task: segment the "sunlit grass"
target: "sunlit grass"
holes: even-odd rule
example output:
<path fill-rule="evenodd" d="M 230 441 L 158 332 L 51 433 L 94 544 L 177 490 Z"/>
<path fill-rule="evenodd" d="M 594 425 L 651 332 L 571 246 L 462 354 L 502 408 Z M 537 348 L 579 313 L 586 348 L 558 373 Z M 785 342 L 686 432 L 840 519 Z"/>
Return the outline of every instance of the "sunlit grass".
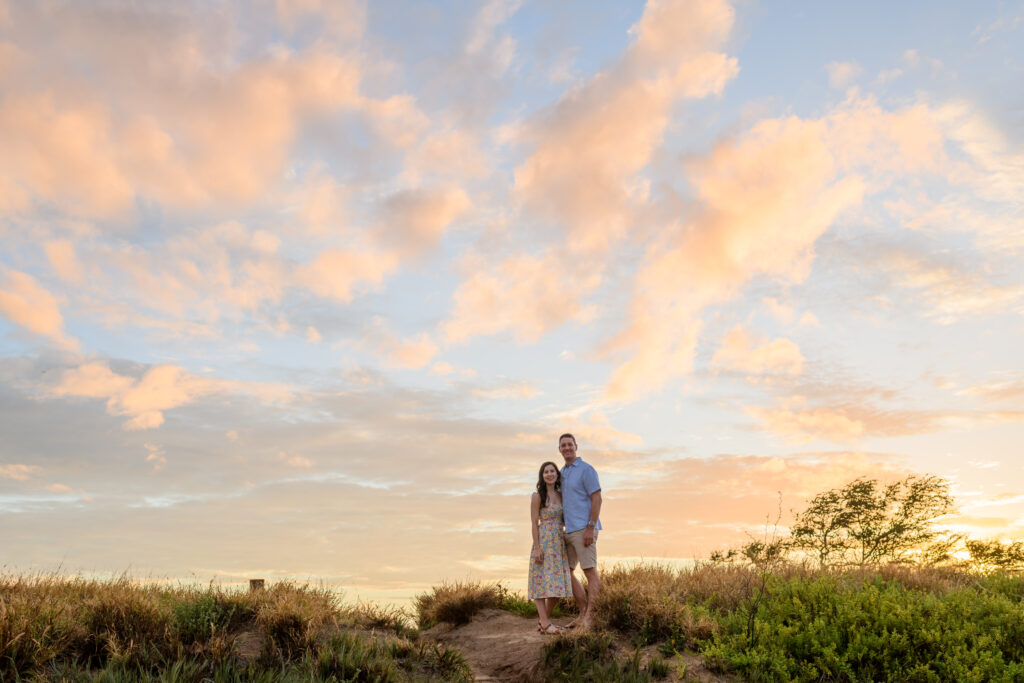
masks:
<path fill-rule="evenodd" d="M 209 587 L 139 584 L 123 577 L 108 582 L 42 574 L 32 576 L 0 575 L 0 680 L 147 680 L 201 681 L 206 680 L 350 680 L 356 671 L 376 672 L 369 680 L 470 680 L 468 666 L 457 652 L 419 639 L 404 612 L 371 604 L 345 605 L 331 589 L 282 582 L 255 593 Z"/>
<path fill-rule="evenodd" d="M 420 628 L 427 629 L 439 623 L 458 625 L 467 623 L 482 609 L 501 609 L 528 618 L 536 618 L 538 614 L 535 603 L 518 592 L 510 591 L 504 584 L 475 581 L 454 581 L 433 587 L 430 591 L 416 596 L 413 602 L 417 624 Z M 552 616 L 557 617 L 567 614 L 575 614 L 575 603 L 570 598 L 559 601 Z"/>
<path fill-rule="evenodd" d="M 797 564 L 780 564 L 767 571 L 750 566 L 698 563 L 688 568 L 646 563 L 605 569 L 593 630 L 554 637 L 538 645 L 538 673 L 545 680 L 588 681 L 650 681 L 686 670 L 697 655 L 711 670 L 751 680 L 1024 680 L 1024 575 L 1003 572 L 977 573 L 958 568 L 880 567 L 826 571 Z M 500 609 L 532 620 L 537 616 L 533 602 L 497 583 L 467 581 L 441 584 L 415 598 L 415 615 L 372 604 L 349 605 L 328 588 L 280 582 L 256 592 L 197 586 L 140 584 L 123 577 L 108 582 L 50 575 L 0 575 L 0 681 L 214 681 L 471 680 L 471 672 L 461 653 L 432 641 L 411 625 L 413 617 L 421 630 L 438 623 L 466 624 L 482 609 Z M 559 607 L 571 611 L 571 600 Z"/>

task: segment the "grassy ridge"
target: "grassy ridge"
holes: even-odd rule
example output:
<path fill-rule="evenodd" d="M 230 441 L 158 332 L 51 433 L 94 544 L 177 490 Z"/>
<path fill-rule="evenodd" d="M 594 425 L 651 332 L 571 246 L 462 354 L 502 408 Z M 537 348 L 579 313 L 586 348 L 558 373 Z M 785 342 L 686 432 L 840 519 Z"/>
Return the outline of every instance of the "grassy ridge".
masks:
<path fill-rule="evenodd" d="M 767 573 L 751 567 L 707 564 L 683 570 L 650 564 L 606 570 L 594 631 L 545 640 L 539 668 L 546 681 L 649 681 L 684 672 L 685 664 L 678 653 L 697 653 L 709 669 L 756 681 L 1024 681 L 1024 574 L 979 574 L 951 568 L 888 567 L 845 571 L 825 571 L 784 564 Z M 344 681 L 471 680 L 471 672 L 460 653 L 422 638 L 402 612 L 367 605 L 345 606 L 327 589 L 282 583 L 257 593 L 136 584 L 126 579 L 104 582 L 46 576 L 0 576 L 0 681 L 71 681 Z M 466 582 L 445 584 L 415 598 L 416 619 L 422 629 L 438 622 L 466 623 L 482 608 L 501 608 L 528 618 L 536 615 L 531 602 L 499 585 Z"/>
<path fill-rule="evenodd" d="M 1024 681 L 1024 575 L 1000 573 L 983 575 L 954 568 L 884 567 L 839 572 L 783 564 L 769 574 L 746 566 L 706 564 L 683 570 L 651 564 L 616 568 L 602 573 L 603 588 L 594 632 L 556 637 L 546 644 L 541 662 L 547 680 L 585 681 L 652 681 L 684 668 L 679 652 L 698 653 L 709 669 L 757 681 Z M 484 584 L 457 584 L 419 597 L 417 604 L 421 621 L 444 620 L 447 613 L 467 622 L 476 608 L 499 607 L 500 590 Z M 661 654 L 641 660 L 640 652 L 651 645 Z"/>
<path fill-rule="evenodd" d="M 25 577 L 0 575 L 0 681 L 181 681 L 340 681 L 471 680 L 470 670 L 458 652 L 418 639 L 403 613 L 370 605 L 346 606 L 328 589 L 281 583 L 257 593 L 227 591 L 214 587 L 172 587 L 136 584 L 126 579 L 104 582 L 48 576 Z"/>

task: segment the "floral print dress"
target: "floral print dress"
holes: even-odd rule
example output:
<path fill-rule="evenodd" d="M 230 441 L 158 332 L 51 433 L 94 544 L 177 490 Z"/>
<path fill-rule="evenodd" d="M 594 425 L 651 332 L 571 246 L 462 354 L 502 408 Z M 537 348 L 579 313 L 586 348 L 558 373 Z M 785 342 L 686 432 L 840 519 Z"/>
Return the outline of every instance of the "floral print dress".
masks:
<path fill-rule="evenodd" d="M 554 597 L 567 597 L 572 594 L 570 575 L 566 555 L 563 531 L 563 506 L 549 504 L 539 510 L 539 534 L 540 548 L 544 555 L 543 564 L 537 564 L 531 555 L 529 567 L 528 598 L 532 599 Z"/>

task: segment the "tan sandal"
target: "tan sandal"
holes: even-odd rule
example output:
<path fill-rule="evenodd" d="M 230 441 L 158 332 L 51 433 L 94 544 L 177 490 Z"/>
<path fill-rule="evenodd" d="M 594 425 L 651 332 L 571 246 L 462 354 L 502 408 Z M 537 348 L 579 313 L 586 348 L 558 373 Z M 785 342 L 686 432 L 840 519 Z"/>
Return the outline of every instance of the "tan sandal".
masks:
<path fill-rule="evenodd" d="M 556 635 L 561 633 L 561 629 L 554 624 L 550 624 L 545 628 L 543 628 L 539 631 L 544 635 Z"/>

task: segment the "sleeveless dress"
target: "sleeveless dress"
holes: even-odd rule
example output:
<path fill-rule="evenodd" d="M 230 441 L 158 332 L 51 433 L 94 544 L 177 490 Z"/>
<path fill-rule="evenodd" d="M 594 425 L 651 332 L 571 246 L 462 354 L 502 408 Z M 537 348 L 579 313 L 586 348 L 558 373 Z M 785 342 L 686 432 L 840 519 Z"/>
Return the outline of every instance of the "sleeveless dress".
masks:
<path fill-rule="evenodd" d="M 528 599 L 572 596 L 570 574 L 566 557 L 563 530 L 563 506 L 550 504 L 540 509 L 539 530 L 540 549 L 544 552 L 544 564 L 537 564 L 531 555 L 529 566 Z"/>

